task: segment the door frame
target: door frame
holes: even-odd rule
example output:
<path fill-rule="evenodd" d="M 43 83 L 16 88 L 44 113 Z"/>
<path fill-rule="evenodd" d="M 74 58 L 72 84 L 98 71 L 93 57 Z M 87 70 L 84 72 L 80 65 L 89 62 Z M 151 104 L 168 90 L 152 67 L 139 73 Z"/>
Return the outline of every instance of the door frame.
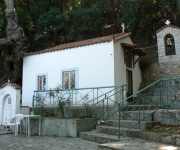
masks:
<path fill-rule="evenodd" d="M 2 112 L 1 121 L 3 125 L 4 123 L 4 114 L 6 103 L 10 97 L 11 100 L 11 107 L 10 107 L 6 110 L 11 110 L 11 118 L 12 116 L 12 109 L 13 111 L 12 104 L 12 99 L 11 95 L 8 94 L 4 96 L 2 103 Z"/>

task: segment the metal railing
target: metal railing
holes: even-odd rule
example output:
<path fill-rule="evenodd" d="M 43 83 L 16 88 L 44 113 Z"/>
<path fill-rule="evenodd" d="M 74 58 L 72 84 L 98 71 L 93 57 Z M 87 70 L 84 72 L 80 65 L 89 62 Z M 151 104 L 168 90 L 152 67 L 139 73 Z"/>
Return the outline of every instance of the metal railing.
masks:
<path fill-rule="evenodd" d="M 126 91 L 125 86 L 123 87 L 121 91 L 115 92 L 113 94 L 105 95 L 101 95 L 105 98 L 103 99 L 102 99 L 96 103 L 92 103 L 93 101 L 94 100 L 87 102 L 84 106 L 85 109 L 84 114 L 84 118 L 87 118 L 88 116 L 89 111 L 91 110 L 92 116 L 104 121 L 107 120 L 111 119 L 119 121 L 118 122 L 118 138 L 120 141 L 120 136 L 124 135 L 128 136 L 129 132 L 132 128 L 140 126 L 140 122 L 147 120 L 152 121 L 153 114 L 159 109 L 165 109 L 168 111 L 169 108 L 180 108 L 180 96 L 179 98 L 180 92 L 180 77 L 175 77 L 177 78 L 171 78 L 158 80 L 155 82 L 142 89 L 136 93 L 129 97 L 125 98 L 121 101 L 117 103 L 112 107 L 113 106 L 108 104 L 111 102 L 111 97 L 116 97 L 117 94 Z M 89 120 L 87 123 L 86 119 L 85 119 L 84 126 L 85 130 L 85 134 L 88 129 L 92 126 L 94 126 Z M 129 121 L 133 121 L 133 123 L 129 124 Z"/>
<path fill-rule="evenodd" d="M 54 89 L 42 91 L 34 91 L 33 99 L 32 103 L 33 109 L 37 109 L 43 107 L 56 107 L 59 100 L 62 101 L 68 101 L 71 107 L 72 106 L 82 106 L 86 103 L 88 102 L 93 103 L 97 103 L 103 99 L 105 94 L 107 96 L 115 92 L 121 91 L 124 86 L 125 85 L 121 85 L 119 86 L 110 86 L 102 87 L 86 88 L 68 89 L 60 89 L 59 87 Z M 110 97 L 112 98 L 111 101 L 114 102 L 119 102 L 123 100 L 124 98 L 124 93 L 120 93 L 115 95 L 117 96 L 115 97 Z"/>

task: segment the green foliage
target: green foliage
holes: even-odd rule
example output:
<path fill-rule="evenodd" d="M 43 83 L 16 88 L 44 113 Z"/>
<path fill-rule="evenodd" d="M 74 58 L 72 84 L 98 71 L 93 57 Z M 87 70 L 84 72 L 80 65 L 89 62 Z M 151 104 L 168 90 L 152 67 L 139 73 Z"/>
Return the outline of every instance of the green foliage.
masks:
<path fill-rule="evenodd" d="M 37 43 L 39 46 L 38 40 L 34 40 L 39 38 L 41 34 L 44 37 L 49 37 L 49 40 L 54 40 L 55 44 L 59 44 L 53 39 L 63 37 L 58 41 L 64 39 L 63 43 L 64 42 L 69 41 L 76 41 L 84 39 L 88 37 L 89 38 L 100 36 L 103 34 L 103 30 L 105 26 L 112 26 L 113 28 L 109 34 L 119 32 L 121 23 L 124 22 L 127 30 L 129 30 L 135 34 L 140 30 L 144 29 L 146 30 L 145 37 L 149 40 L 153 39 L 150 37 L 155 33 L 156 29 L 155 27 L 157 24 L 161 27 L 160 21 L 161 22 L 168 19 L 174 24 L 180 24 L 180 20 L 178 19 L 180 15 L 180 1 L 176 0 L 120 0 L 77 0 L 55 0 L 51 1 L 47 0 L 15 0 L 15 7 L 18 13 L 18 17 L 20 26 L 24 29 L 26 34 L 28 38 L 27 45 L 27 52 L 32 51 L 36 51 Z M 4 12 L 5 8 L 4 1 L 2 0 L 0 2 L 0 37 L 5 36 L 6 21 Z"/>
<path fill-rule="evenodd" d="M 68 98 L 64 98 L 63 96 L 59 97 L 58 98 L 57 103 L 56 101 L 57 105 L 57 109 L 63 119 L 64 117 L 64 107 L 72 105 L 71 104 L 71 96 L 70 94 Z"/>
<path fill-rule="evenodd" d="M 38 96 L 34 97 L 37 104 L 37 108 L 36 106 L 33 110 L 35 114 L 40 115 L 44 115 L 44 111 L 46 110 L 44 110 L 46 106 L 45 101 L 45 99 L 40 95 L 36 95 Z"/>
<path fill-rule="evenodd" d="M 85 113 L 83 117 L 80 117 L 83 118 L 85 117 L 86 118 L 92 118 L 93 114 L 92 110 L 90 109 L 92 109 L 88 104 L 84 103 L 83 104 L 83 105 L 85 109 Z M 87 93 L 83 98 L 82 96 L 82 100 L 85 102 L 89 99 L 89 95 Z"/>
<path fill-rule="evenodd" d="M 66 18 L 66 16 L 62 13 L 61 13 L 60 9 L 59 9 L 55 7 L 55 8 L 50 9 L 47 13 L 43 14 L 37 21 L 37 24 L 39 33 L 43 35 L 44 36 L 48 36 L 50 31 L 54 31 L 53 32 L 57 30 L 61 30 L 65 28 L 67 23 Z"/>
<path fill-rule="evenodd" d="M 139 35 L 146 39 L 145 44 L 139 45 L 142 47 L 146 44 L 146 46 L 150 44 L 152 40 L 152 35 L 154 35 L 158 29 L 165 25 L 165 20 L 169 19 L 172 24 L 179 26 L 180 24 L 180 0 L 15 0 L 15 8 L 17 12 L 19 24 L 23 29 L 27 37 L 26 46 L 26 52 L 38 51 L 58 44 L 63 43 L 82 40 L 121 32 L 121 23 L 125 23 L 125 30 L 132 33 L 134 37 Z M 3 38 L 6 36 L 6 29 L 5 6 L 4 0 L 0 0 L 0 37 Z M 3 62 L 0 62 L 0 66 L 2 66 Z"/>
<path fill-rule="evenodd" d="M 104 17 L 106 13 L 107 13 L 111 10 L 108 6 L 105 2 L 109 2 L 107 1 L 101 1 L 93 0 L 95 1 L 86 0 L 82 2 L 81 7 L 77 9 L 73 9 L 69 14 L 69 21 L 71 26 L 69 27 L 68 31 L 67 40 L 70 41 L 74 41 L 74 40 L 78 41 L 83 39 L 84 37 L 83 38 L 84 33 L 88 34 L 89 31 L 92 35 L 96 33 L 102 34 L 101 33 L 101 29 L 103 25 L 103 21 L 106 19 Z M 104 5 L 106 4 L 106 6 Z"/>
<path fill-rule="evenodd" d="M 34 136 L 38 136 L 39 134 L 38 133 L 34 133 Z"/>
<path fill-rule="evenodd" d="M 134 25 L 134 24 L 136 20 L 137 10 L 138 12 L 137 6 L 135 2 L 135 1 L 132 0 L 128 1 L 124 0 L 123 2 L 124 8 L 123 15 L 121 19 L 121 21 L 125 23 L 125 24 L 129 26 Z"/>
<path fill-rule="evenodd" d="M 33 24 L 32 20 L 31 15 L 29 12 L 22 10 L 18 10 L 17 13 L 18 17 L 18 21 L 19 25 L 24 29 L 22 30 L 32 30 L 33 28 Z"/>
<path fill-rule="evenodd" d="M 38 1 L 34 0 L 32 3 L 31 7 L 30 8 L 30 12 L 32 15 L 34 19 L 38 19 L 42 14 L 46 13 L 49 9 L 49 5 L 47 0 L 36 0 Z"/>
<path fill-rule="evenodd" d="M 154 132 L 159 133 L 167 133 L 168 131 L 167 130 L 162 128 L 163 129 L 158 129 Z"/>
<path fill-rule="evenodd" d="M 0 1 L 0 37 L 5 37 L 6 26 L 7 22 L 5 16 L 5 8 L 4 1 Z"/>

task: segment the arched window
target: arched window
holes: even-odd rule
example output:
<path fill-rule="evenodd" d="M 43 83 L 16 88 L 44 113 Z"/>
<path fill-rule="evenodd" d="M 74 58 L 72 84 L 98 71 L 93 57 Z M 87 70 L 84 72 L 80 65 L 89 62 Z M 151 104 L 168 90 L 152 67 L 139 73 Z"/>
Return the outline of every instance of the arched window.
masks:
<path fill-rule="evenodd" d="M 175 47 L 175 43 L 174 38 L 172 34 L 167 34 L 164 38 L 165 52 L 165 53 L 167 56 L 170 55 L 176 55 Z"/>

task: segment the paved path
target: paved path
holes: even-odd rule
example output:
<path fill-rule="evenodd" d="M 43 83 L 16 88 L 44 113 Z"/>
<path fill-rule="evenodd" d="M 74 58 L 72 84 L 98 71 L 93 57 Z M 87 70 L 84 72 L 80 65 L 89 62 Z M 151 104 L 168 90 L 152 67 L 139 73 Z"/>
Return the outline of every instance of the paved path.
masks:
<path fill-rule="evenodd" d="M 74 138 L 68 137 L 70 138 L 64 137 L 58 137 L 40 136 L 32 136 L 29 138 L 25 135 L 21 135 L 15 136 L 12 134 L 8 134 L 6 135 L 0 135 L 0 150 L 97 150 L 99 145 L 98 143 L 89 141 L 83 140 L 80 138 Z"/>
<path fill-rule="evenodd" d="M 0 150 L 98 150 L 98 144 L 99 146 L 99 150 L 180 150 L 180 147 L 166 144 L 158 143 L 150 141 L 139 139 L 140 138 L 135 139 L 126 137 L 121 140 L 123 141 L 104 144 L 99 145 L 99 143 L 83 140 L 81 138 L 61 137 L 38 136 L 32 136 L 29 138 L 25 135 L 21 135 L 15 136 L 12 134 L 8 134 L 6 135 L 0 135 Z"/>
<path fill-rule="evenodd" d="M 180 150 L 180 146 L 168 144 L 161 143 L 145 140 L 138 138 L 122 137 L 120 141 L 116 142 L 108 143 L 104 144 L 100 144 L 99 147 L 99 149 L 105 150 L 103 149 L 112 150 Z"/>

